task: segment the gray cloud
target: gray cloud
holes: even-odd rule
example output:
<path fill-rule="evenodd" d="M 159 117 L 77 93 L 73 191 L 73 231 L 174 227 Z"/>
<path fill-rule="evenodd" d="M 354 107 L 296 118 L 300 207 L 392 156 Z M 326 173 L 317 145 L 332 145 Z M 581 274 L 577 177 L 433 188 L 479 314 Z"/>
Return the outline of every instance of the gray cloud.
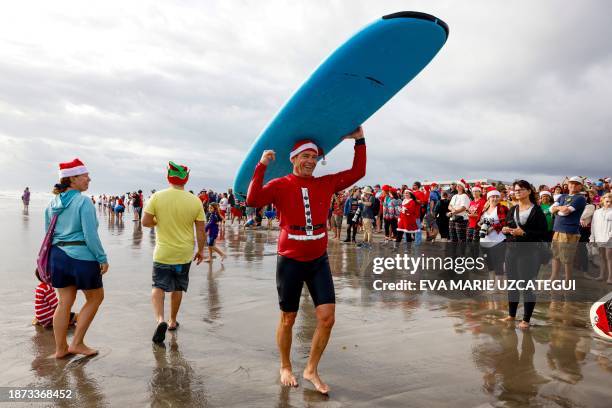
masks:
<path fill-rule="evenodd" d="M 165 161 L 172 158 L 192 166 L 192 189 L 230 187 L 235 172 L 252 141 L 312 70 L 352 33 L 382 15 L 405 8 L 429 12 L 449 22 L 450 39 L 431 65 L 365 124 L 368 141 L 368 183 L 410 183 L 414 180 L 489 177 L 511 180 L 518 177 L 549 183 L 566 175 L 579 174 L 595 177 L 610 175 L 609 154 L 612 94 L 612 51 L 608 44 L 612 28 L 607 22 L 607 3 L 603 0 L 563 4 L 552 1 L 472 1 L 468 6 L 451 1 L 376 2 L 319 0 L 293 4 L 280 1 L 259 2 L 183 2 L 160 5 L 138 2 L 97 9 L 77 3 L 70 6 L 50 5 L 32 12 L 15 4 L 0 16 L 0 170 L 10 175 L 0 189 L 18 189 L 26 185 L 46 190 L 55 180 L 57 162 L 79 156 L 91 168 L 94 192 L 117 192 L 138 188 L 158 188 L 163 185 Z M 322 174 L 350 166 L 352 149 L 347 143 L 328 155 L 329 165 L 317 170 Z"/>

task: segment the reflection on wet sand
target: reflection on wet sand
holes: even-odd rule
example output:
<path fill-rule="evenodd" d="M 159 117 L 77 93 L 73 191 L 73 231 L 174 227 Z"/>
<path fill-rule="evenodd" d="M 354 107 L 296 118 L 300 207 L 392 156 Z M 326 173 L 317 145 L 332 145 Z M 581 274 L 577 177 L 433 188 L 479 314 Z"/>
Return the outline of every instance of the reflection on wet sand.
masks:
<path fill-rule="evenodd" d="M 206 291 L 202 290 L 206 303 L 202 320 L 208 323 L 212 323 L 221 317 L 222 304 L 218 286 L 218 280 L 224 270 L 224 266 L 223 264 L 216 266 L 211 263 L 207 265 L 208 270 L 207 275 L 207 282 Z"/>
<path fill-rule="evenodd" d="M 499 347 L 492 349 L 474 350 L 480 354 L 476 363 L 481 362 L 485 371 L 483 378 L 485 390 L 495 395 L 498 400 L 525 406 L 530 405 L 530 400 L 538 394 L 538 386 L 548 381 L 538 376 L 533 361 L 535 350 L 534 342 L 530 331 L 523 332 L 520 345 L 516 330 L 505 327 L 494 327 L 489 333 Z"/>
<path fill-rule="evenodd" d="M 27 230 L 29 226 L 29 209 L 24 209 L 22 212 L 22 226 L 24 230 Z"/>
<path fill-rule="evenodd" d="M 142 227 L 140 223 L 141 222 L 134 223 L 134 227 L 132 235 L 132 248 L 137 249 L 141 247 L 142 240 L 143 234 Z"/>
<path fill-rule="evenodd" d="M 205 387 L 203 379 L 198 375 L 187 360 L 181 354 L 177 340 L 178 334 L 172 333 L 169 337 L 168 346 L 162 345 L 151 345 L 155 364 L 148 387 L 150 394 L 150 403 L 152 407 L 170 407 L 174 406 L 187 407 L 203 407 L 208 406 L 208 393 Z"/>
<path fill-rule="evenodd" d="M 536 312 L 539 323 L 527 330 L 518 330 L 513 323 L 503 322 L 498 318 L 503 315 L 508 305 L 503 302 L 472 302 L 451 301 L 448 310 L 449 315 L 461 320 L 456 325 L 456 332 L 463 334 L 471 333 L 475 340 L 472 355 L 475 366 L 483 372 L 483 389 L 493 397 L 511 407 L 536 406 L 546 405 L 552 401 L 561 406 L 583 406 L 584 398 L 591 402 L 585 406 L 607 406 L 597 396 L 608 398 L 605 388 L 597 389 L 586 395 L 578 396 L 568 389 L 566 385 L 577 385 L 583 380 L 585 370 L 594 371 L 603 383 L 611 384 L 612 378 L 603 372 L 610 368 L 609 346 L 600 341 L 596 345 L 599 351 L 594 353 L 592 349 L 593 338 L 586 324 L 585 309 L 588 305 L 565 302 L 538 305 Z"/>
<path fill-rule="evenodd" d="M 95 380 L 96 374 L 88 371 L 88 364 L 94 358 L 73 357 L 57 361 L 53 356 L 55 348 L 51 330 L 35 326 L 36 333 L 32 338 L 32 345 L 35 356 L 31 363 L 32 371 L 36 373 L 36 382 L 29 386 L 42 389 L 61 390 L 73 390 L 72 399 L 68 400 L 58 401 L 58 406 L 73 406 L 104 407 L 108 406 L 108 402 L 100 384 Z"/>

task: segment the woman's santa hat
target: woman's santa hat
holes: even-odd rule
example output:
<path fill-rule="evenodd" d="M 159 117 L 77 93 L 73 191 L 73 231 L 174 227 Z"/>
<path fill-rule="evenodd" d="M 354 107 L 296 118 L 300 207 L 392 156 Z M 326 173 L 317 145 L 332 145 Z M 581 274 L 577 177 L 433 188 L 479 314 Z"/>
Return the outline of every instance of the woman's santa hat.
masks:
<path fill-rule="evenodd" d="M 461 185 L 464 189 L 465 190 L 469 190 L 470 188 L 470 186 L 465 179 L 461 179 L 455 182 L 457 186 Z"/>
<path fill-rule="evenodd" d="M 316 152 L 318 156 L 322 156 L 323 158 L 321 164 L 324 165 L 326 164 L 325 160 L 325 156 L 323 150 L 315 143 L 311 140 L 305 139 L 307 140 L 301 140 L 295 143 L 290 153 L 290 160 L 291 160 L 298 155 L 303 152 L 307 150 L 312 150 Z"/>
<path fill-rule="evenodd" d="M 501 193 L 494 187 L 492 185 L 489 189 L 488 187 L 487 195 L 487 199 L 493 196 L 496 196 L 501 197 Z"/>
<path fill-rule="evenodd" d="M 88 173 L 86 166 L 77 158 L 70 162 L 59 163 L 59 178 L 62 178 L 76 176 Z"/>

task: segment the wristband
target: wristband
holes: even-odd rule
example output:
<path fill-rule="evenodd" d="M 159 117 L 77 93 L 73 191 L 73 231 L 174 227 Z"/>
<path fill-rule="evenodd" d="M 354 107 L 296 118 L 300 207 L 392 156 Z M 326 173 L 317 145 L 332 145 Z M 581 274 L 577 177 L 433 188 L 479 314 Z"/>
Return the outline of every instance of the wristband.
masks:
<path fill-rule="evenodd" d="M 355 140 L 355 146 L 361 145 L 365 145 L 365 138 L 363 138 Z"/>

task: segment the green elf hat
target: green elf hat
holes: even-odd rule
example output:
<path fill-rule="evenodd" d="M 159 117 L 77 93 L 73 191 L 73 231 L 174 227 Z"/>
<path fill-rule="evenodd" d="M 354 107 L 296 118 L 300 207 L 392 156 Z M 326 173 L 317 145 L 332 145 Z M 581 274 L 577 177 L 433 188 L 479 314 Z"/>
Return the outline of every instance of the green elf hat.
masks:
<path fill-rule="evenodd" d="M 167 169 L 167 179 L 170 184 L 179 185 L 185 185 L 189 178 L 189 168 L 186 166 L 177 164 L 171 161 L 169 161 Z"/>

